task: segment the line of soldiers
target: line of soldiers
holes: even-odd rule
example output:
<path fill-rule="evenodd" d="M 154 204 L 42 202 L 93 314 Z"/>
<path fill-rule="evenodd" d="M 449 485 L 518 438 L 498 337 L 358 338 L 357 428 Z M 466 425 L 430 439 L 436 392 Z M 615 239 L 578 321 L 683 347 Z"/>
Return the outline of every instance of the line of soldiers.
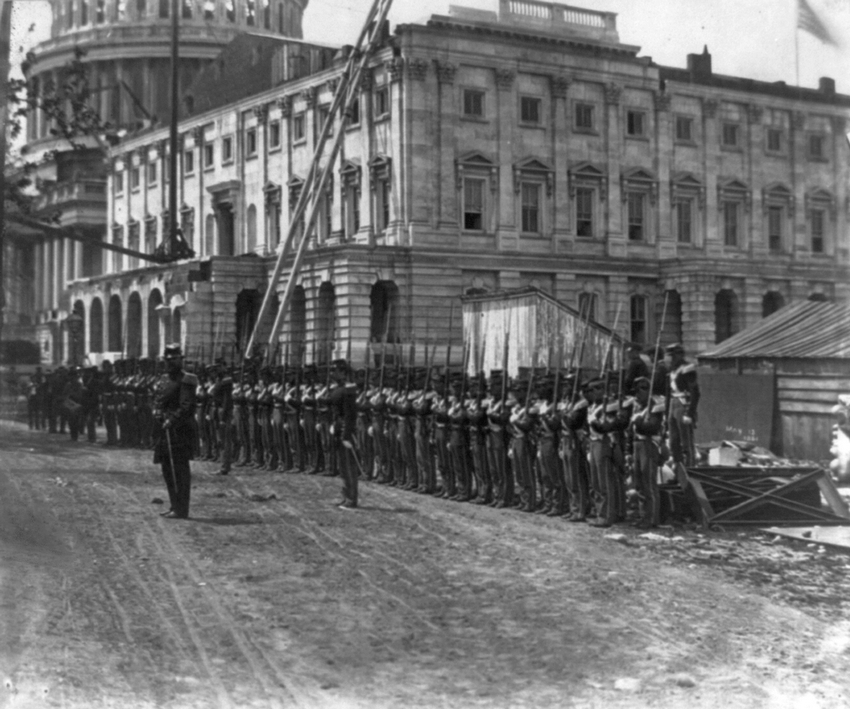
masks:
<path fill-rule="evenodd" d="M 454 368 L 388 366 L 354 371 L 346 360 L 300 367 L 262 366 L 258 359 L 232 368 L 222 359 L 208 366 L 186 364 L 197 378 L 191 448 L 195 459 L 221 463 L 217 474 L 228 475 L 234 467 L 330 476 L 355 472 L 344 488 L 342 507 L 357 507 L 357 478 L 456 500 L 558 516 L 606 527 L 626 519 L 628 497 L 637 501 L 636 523 L 647 528 L 660 523 L 659 472 L 664 463 L 691 465 L 696 461 L 693 437 L 699 394 L 695 364 L 685 361 L 682 345 L 670 345 L 664 353 L 632 347 L 624 368 L 588 378 L 580 370 L 553 372 L 521 370 L 519 377 L 506 379 L 501 369 L 469 377 Z M 165 370 L 163 362 L 122 360 L 76 374 L 83 390 L 79 415 L 92 441 L 96 424 L 103 422 L 107 446 L 151 448 L 155 426 L 154 394 Z"/>

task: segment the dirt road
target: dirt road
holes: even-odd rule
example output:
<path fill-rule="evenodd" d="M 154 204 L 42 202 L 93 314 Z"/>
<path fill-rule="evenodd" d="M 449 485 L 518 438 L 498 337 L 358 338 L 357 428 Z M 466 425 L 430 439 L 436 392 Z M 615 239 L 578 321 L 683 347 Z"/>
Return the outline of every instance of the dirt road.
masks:
<path fill-rule="evenodd" d="M 195 463 L 191 521 L 163 520 L 153 499 L 165 497 L 158 471 L 147 453 L 106 449 L 2 423 L 0 435 L 0 707 L 506 707 L 795 707 L 850 706 L 850 615 L 833 606 L 829 618 L 769 599 L 771 588 L 736 581 L 719 566 L 686 563 L 635 543 L 618 543 L 597 530 L 551 518 L 450 502 L 369 484 L 362 487 L 362 508 L 352 513 L 336 509 L 339 481 L 320 477 L 250 472 L 213 478 L 213 464 Z"/>

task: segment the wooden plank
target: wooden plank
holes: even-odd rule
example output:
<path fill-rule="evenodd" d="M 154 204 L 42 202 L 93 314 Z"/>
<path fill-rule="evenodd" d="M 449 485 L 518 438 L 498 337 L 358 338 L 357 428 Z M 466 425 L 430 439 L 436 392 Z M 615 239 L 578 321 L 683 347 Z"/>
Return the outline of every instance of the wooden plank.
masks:
<path fill-rule="evenodd" d="M 712 507 L 700 482 L 690 476 L 689 481 L 691 489 L 698 504 L 701 514 L 703 527 L 707 528 L 711 520 L 715 515 Z"/>
<path fill-rule="evenodd" d="M 831 410 L 834 404 L 828 404 L 817 402 L 798 402 L 782 401 L 780 404 L 780 413 L 796 413 L 816 415 L 832 415 Z"/>
<path fill-rule="evenodd" d="M 836 404 L 838 395 L 845 392 L 801 390 L 779 390 L 779 402 L 794 401 L 802 401 L 820 403 L 829 403 L 831 406 Z M 849 388 L 846 393 L 850 393 Z"/>
<path fill-rule="evenodd" d="M 818 483 L 821 493 L 836 515 L 842 517 L 850 519 L 850 510 L 838 491 L 829 475 L 823 471 L 823 475 L 818 479 Z"/>
<path fill-rule="evenodd" d="M 779 376 L 777 380 L 777 385 L 780 390 L 796 389 L 799 390 L 820 390 L 845 392 L 850 391 L 850 378 L 815 378 L 787 377 Z"/>

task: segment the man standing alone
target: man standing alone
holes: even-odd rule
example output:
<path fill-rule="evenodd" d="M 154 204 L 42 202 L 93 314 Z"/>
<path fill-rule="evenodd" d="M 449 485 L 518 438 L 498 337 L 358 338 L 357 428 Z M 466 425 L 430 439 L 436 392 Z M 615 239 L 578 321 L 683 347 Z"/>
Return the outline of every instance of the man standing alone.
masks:
<path fill-rule="evenodd" d="M 167 372 L 158 383 L 155 396 L 154 414 L 159 425 L 158 435 L 154 448 L 154 462 L 161 465 L 171 504 L 170 509 L 162 516 L 183 519 L 188 518 L 190 495 L 190 463 L 193 453 L 193 430 L 192 423 L 195 411 L 198 380 L 195 375 L 184 371 L 181 346 L 174 344 L 166 346 L 164 357 L 167 367 Z"/>

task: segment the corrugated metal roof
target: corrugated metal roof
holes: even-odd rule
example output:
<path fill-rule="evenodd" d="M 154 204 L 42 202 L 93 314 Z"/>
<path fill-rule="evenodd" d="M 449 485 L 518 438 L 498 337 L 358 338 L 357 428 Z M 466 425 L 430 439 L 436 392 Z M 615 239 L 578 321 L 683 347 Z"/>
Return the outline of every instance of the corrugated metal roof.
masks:
<path fill-rule="evenodd" d="M 850 306 L 826 302 L 803 301 L 786 306 L 754 325 L 724 341 L 711 350 L 699 356 L 700 359 L 737 358 L 850 358 Z"/>

